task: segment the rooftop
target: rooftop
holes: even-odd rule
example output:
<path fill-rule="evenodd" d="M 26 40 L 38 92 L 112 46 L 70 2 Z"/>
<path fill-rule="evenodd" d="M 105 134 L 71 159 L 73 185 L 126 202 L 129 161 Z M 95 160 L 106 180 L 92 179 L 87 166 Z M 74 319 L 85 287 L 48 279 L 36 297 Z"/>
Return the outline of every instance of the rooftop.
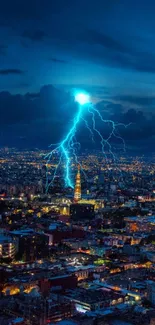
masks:
<path fill-rule="evenodd" d="M 66 295 L 67 296 L 75 300 L 76 300 L 89 304 L 97 303 L 99 302 L 108 300 L 118 298 L 123 296 L 119 293 L 117 293 L 109 289 L 94 290 L 90 289 L 89 290 L 85 289 L 78 288 L 77 290 L 69 290 Z"/>
<path fill-rule="evenodd" d="M 12 241 L 11 237 L 3 235 L 4 234 L 0 234 L 0 244 L 4 243 L 5 242 L 11 242 Z"/>

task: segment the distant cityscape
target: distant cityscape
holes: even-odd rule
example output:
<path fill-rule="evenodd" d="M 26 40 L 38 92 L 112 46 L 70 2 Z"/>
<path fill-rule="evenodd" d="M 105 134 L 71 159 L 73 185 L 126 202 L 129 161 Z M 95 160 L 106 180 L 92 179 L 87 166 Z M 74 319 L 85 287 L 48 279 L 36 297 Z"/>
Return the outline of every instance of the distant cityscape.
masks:
<path fill-rule="evenodd" d="M 155 155 L 150 157 L 121 154 L 115 159 L 104 157 L 100 151 L 85 151 L 80 154 L 78 165 L 71 156 L 71 175 L 74 185 L 73 189 L 65 186 L 64 172 L 66 164 L 62 161 L 57 174 L 53 179 L 53 174 L 59 160 L 58 153 L 54 154 L 52 160 L 48 163 L 45 158 L 48 151 L 41 150 L 19 150 L 15 148 L 0 148 L 0 299 L 0 325 L 82 325 L 155 325 Z"/>

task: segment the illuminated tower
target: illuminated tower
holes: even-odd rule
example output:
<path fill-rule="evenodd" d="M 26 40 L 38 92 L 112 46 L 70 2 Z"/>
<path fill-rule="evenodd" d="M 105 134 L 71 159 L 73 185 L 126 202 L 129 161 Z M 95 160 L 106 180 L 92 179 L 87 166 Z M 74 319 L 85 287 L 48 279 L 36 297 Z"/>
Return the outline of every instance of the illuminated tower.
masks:
<path fill-rule="evenodd" d="M 81 198 L 81 181 L 80 170 L 80 166 L 78 166 L 78 171 L 76 176 L 76 180 L 74 192 L 74 202 L 77 203 Z"/>

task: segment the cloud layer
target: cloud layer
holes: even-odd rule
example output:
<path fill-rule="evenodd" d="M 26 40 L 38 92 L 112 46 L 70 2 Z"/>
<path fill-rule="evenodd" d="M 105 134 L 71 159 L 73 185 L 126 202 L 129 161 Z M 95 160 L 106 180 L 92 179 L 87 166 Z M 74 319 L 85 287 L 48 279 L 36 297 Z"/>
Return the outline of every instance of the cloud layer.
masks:
<path fill-rule="evenodd" d="M 155 104 L 155 36 L 153 32 L 155 28 L 155 21 L 154 17 L 155 5 L 154 0 L 141 1 L 129 0 L 122 1 L 110 0 L 80 0 L 76 1 L 68 0 L 44 0 L 36 1 L 6 0 L 1 3 L 0 14 L 0 97 L 0 105 L 2 112 L 0 117 L 1 137 L 1 144 L 29 146 L 45 146 L 60 139 L 68 129 L 77 109 L 73 103 L 70 95 L 51 86 L 41 86 L 51 84 L 56 85 L 62 89 L 80 88 L 90 92 L 94 101 L 103 100 L 99 105 L 99 109 L 108 118 L 127 123 L 133 122 L 130 128 L 119 130 L 129 145 L 136 148 L 140 147 L 147 148 L 151 151 L 155 142 L 154 126 Z M 85 139 L 85 146 L 89 146 L 89 136 L 81 124 L 79 136 L 81 140 Z"/>
<path fill-rule="evenodd" d="M 69 93 L 57 89 L 50 85 L 42 87 L 38 93 L 28 93 L 25 95 L 12 95 L 8 92 L 0 92 L 0 107 L 2 107 L 0 117 L 1 139 L 1 145 L 31 147 L 35 146 L 47 148 L 51 143 L 60 141 L 64 135 L 68 130 L 77 111 L 77 107 Z M 96 105 L 105 119 L 111 119 L 116 122 L 120 122 L 125 124 L 132 123 L 128 128 L 121 127 L 118 130 L 126 142 L 127 146 L 131 146 L 134 148 L 140 147 L 149 150 L 149 145 L 151 152 L 155 134 L 155 130 L 154 128 L 155 118 L 154 114 L 151 118 L 146 117 L 142 111 L 131 109 L 124 111 L 123 104 L 119 104 L 113 103 L 108 100 L 104 100 Z M 90 136 L 84 127 L 84 124 L 81 124 L 78 133 L 79 138 L 83 146 L 91 149 L 92 145 Z M 105 125 L 97 124 L 103 134 L 106 134 L 107 130 Z"/>
<path fill-rule="evenodd" d="M 13 69 L 15 68 L 11 69 L 0 69 L 0 75 L 4 76 L 9 75 L 19 75 L 24 74 L 24 71 L 23 71 L 19 69 Z"/>

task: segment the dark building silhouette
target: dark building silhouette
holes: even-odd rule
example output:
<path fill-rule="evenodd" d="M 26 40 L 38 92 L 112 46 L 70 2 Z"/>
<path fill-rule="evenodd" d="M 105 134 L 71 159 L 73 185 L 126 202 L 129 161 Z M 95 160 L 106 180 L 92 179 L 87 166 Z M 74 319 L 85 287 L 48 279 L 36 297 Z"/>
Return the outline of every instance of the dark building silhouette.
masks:
<path fill-rule="evenodd" d="M 90 204 L 84 204 L 80 203 L 82 204 L 76 203 L 78 204 L 71 204 L 70 207 L 70 214 L 71 218 L 77 220 L 88 219 L 92 219 L 94 216 L 94 205 Z"/>

